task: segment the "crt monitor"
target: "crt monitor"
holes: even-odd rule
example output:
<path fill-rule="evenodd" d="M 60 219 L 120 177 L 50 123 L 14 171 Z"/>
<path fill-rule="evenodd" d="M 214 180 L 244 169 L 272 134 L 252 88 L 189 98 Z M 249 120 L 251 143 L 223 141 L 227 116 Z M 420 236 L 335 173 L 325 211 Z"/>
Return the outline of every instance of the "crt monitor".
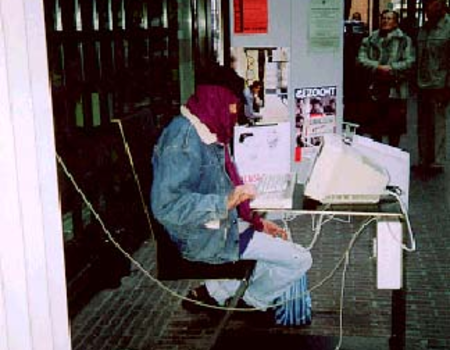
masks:
<path fill-rule="evenodd" d="M 326 134 L 320 147 L 310 174 L 305 184 L 305 196 L 309 197 L 325 204 L 354 203 L 375 203 L 379 201 L 381 195 L 386 194 L 386 187 L 389 182 L 388 172 L 379 164 L 373 160 L 359 152 L 356 147 L 352 146 L 350 141 L 344 140 L 340 134 Z"/>

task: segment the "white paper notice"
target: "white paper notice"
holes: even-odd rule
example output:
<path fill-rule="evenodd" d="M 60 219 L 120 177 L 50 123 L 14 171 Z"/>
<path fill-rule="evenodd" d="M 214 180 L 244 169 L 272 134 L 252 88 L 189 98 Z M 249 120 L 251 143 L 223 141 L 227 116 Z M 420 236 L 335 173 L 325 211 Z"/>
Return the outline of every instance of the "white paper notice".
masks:
<path fill-rule="evenodd" d="M 284 122 L 271 125 L 251 126 L 253 127 L 241 126 L 235 127 L 234 151 L 234 157 L 239 173 L 245 183 L 255 183 L 261 178 L 263 174 L 286 173 L 290 173 L 290 141 L 291 139 L 289 122 Z"/>

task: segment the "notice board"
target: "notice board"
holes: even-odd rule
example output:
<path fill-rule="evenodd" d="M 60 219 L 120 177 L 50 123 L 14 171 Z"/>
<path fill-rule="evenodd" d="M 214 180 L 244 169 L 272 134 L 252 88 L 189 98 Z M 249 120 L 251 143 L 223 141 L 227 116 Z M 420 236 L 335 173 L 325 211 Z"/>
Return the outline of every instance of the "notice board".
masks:
<path fill-rule="evenodd" d="M 332 87 L 334 94 L 321 98 L 332 110 L 315 117 L 313 124 L 310 119 L 305 126 L 310 129 L 310 134 L 320 135 L 323 130 L 340 132 L 342 128 L 343 112 L 342 97 L 343 73 L 343 32 L 344 2 L 340 0 L 313 0 L 309 1 L 291 0 L 268 0 L 263 2 L 247 0 L 231 1 L 230 22 L 231 33 L 230 44 L 232 52 L 245 53 L 249 62 L 239 63 L 237 70 L 248 83 L 258 79 L 263 82 L 265 102 L 269 104 L 271 100 L 279 105 L 284 104 L 288 112 L 287 120 L 290 126 L 288 156 L 292 172 L 297 170 L 300 165 L 295 157 L 299 127 L 296 123 L 297 107 L 302 89 Z M 263 30 L 252 31 L 251 24 L 246 30 L 241 24 L 245 22 L 245 10 L 250 11 L 255 4 L 263 5 L 260 19 L 265 24 L 260 26 Z M 288 52 L 288 63 L 279 53 Z M 329 35 L 322 34 L 325 25 Z M 266 105 L 265 110 L 271 110 L 270 106 Z"/>

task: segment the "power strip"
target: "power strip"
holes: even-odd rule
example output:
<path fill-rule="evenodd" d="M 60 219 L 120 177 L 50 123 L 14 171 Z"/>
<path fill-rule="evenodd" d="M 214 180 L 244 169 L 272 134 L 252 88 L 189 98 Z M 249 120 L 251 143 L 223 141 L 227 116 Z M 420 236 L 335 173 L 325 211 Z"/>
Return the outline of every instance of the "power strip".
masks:
<path fill-rule="evenodd" d="M 377 239 L 376 243 L 377 261 L 377 289 L 400 289 L 403 285 L 403 261 L 402 246 L 403 226 L 400 221 L 387 221 L 379 220 L 377 223 Z"/>

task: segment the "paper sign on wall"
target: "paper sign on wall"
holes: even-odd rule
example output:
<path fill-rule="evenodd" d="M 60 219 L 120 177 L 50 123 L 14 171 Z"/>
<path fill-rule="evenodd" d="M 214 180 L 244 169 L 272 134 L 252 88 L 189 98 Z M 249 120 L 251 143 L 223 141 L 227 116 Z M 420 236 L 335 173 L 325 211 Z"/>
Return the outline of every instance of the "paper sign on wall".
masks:
<path fill-rule="evenodd" d="M 342 15 L 340 10 L 341 6 L 341 0 L 311 0 L 308 19 L 309 21 L 309 26 L 308 31 L 309 35 L 308 40 L 310 51 L 330 51 L 335 52 L 339 49 L 340 43 L 340 35 L 342 22 L 341 19 Z"/>
<path fill-rule="evenodd" d="M 268 0 L 234 0 L 234 32 L 237 34 L 263 34 L 268 32 Z"/>
<path fill-rule="evenodd" d="M 264 174 L 285 173 L 290 173 L 290 122 L 277 123 L 279 124 L 255 126 L 251 127 L 243 126 L 239 126 L 235 127 L 234 143 L 234 158 L 240 175 L 245 183 L 256 183 Z"/>

